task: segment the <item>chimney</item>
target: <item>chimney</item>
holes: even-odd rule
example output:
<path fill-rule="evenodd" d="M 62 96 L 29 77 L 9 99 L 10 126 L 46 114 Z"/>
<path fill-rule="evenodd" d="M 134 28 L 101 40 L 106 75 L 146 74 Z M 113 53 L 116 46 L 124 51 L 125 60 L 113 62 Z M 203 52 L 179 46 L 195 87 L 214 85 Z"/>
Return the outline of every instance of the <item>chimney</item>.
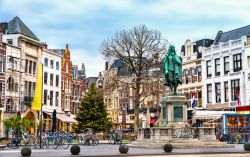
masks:
<path fill-rule="evenodd" d="M 43 44 L 42 42 L 43 47 L 46 49 L 48 49 L 48 45 L 44 42 Z"/>
<path fill-rule="evenodd" d="M 7 34 L 8 28 L 8 23 L 4 22 L 5 23 L 0 23 L 0 33 Z"/>
<path fill-rule="evenodd" d="M 108 69 L 108 62 L 106 60 L 105 65 L 105 71 L 109 70 Z"/>

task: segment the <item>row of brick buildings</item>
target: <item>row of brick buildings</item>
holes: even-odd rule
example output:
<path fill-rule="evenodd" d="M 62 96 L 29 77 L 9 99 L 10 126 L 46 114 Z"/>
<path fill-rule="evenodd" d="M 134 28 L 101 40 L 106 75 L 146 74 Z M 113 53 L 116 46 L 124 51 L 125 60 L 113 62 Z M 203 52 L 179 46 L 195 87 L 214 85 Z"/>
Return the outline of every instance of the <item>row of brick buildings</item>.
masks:
<path fill-rule="evenodd" d="M 73 65 L 70 56 L 70 51 L 68 45 L 63 49 L 49 49 L 46 43 L 41 42 L 37 36 L 24 24 L 20 18 L 16 17 L 8 22 L 0 23 L 0 90 L 0 134 L 3 134 L 4 130 L 3 120 L 7 118 L 16 115 L 19 110 L 22 116 L 32 119 L 38 119 L 38 112 L 30 109 L 30 107 L 35 89 L 39 63 L 43 63 L 43 108 L 44 126 L 45 130 L 51 130 L 51 123 L 52 113 L 54 109 L 57 111 L 57 116 L 58 122 L 56 128 L 60 130 L 71 131 L 72 126 L 75 122 L 74 117 L 77 112 L 78 106 L 85 93 L 88 84 L 88 80 L 86 77 L 84 63 L 80 69 L 77 65 Z"/>

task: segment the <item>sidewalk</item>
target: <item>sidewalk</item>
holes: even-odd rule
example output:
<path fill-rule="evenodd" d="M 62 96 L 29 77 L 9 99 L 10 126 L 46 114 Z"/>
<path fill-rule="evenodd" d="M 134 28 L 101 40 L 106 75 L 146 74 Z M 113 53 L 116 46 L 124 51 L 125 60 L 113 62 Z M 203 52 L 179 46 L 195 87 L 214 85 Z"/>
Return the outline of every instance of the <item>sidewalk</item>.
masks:
<path fill-rule="evenodd" d="M 96 146 L 84 146 L 82 145 L 80 146 L 81 150 L 80 154 L 78 156 L 103 156 L 107 157 L 110 156 L 138 156 L 159 155 L 182 155 L 203 154 L 239 154 L 239 153 L 243 154 L 247 153 L 250 157 L 250 152 L 248 152 L 244 151 L 243 145 L 238 145 L 240 144 L 235 145 L 235 148 L 207 148 L 185 149 L 175 149 L 170 153 L 165 153 L 163 149 L 151 149 L 133 148 L 129 148 L 128 154 L 120 154 L 119 149 L 120 145 L 108 144 L 100 144 Z M 66 149 L 32 149 L 32 156 L 35 157 L 37 156 L 42 157 L 54 156 L 56 157 L 63 156 L 67 157 L 72 156 L 70 152 L 70 148 Z M 20 152 L 21 150 L 20 148 L 18 149 L 14 149 L 0 150 L 0 156 L 4 156 L 13 157 L 20 156 Z"/>

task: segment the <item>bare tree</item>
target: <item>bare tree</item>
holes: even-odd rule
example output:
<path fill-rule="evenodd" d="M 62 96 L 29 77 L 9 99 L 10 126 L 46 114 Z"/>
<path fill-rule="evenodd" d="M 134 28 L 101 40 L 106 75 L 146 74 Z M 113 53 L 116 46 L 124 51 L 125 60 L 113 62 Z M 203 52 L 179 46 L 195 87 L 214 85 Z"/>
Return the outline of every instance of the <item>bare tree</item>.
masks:
<path fill-rule="evenodd" d="M 133 88 L 135 92 L 134 99 L 134 104 L 135 124 L 134 128 L 136 132 L 139 124 L 139 108 L 140 102 L 148 93 L 142 92 L 149 90 L 144 90 L 143 83 L 147 82 L 150 78 L 149 71 L 150 69 L 154 69 L 159 63 L 157 60 L 162 57 L 165 47 L 164 41 L 161 37 L 161 33 L 159 31 L 153 30 L 148 29 L 145 25 L 141 25 L 127 31 L 123 30 L 119 32 L 112 38 L 103 41 L 100 47 L 100 51 L 109 62 L 119 59 L 123 61 L 127 65 L 125 66 L 129 73 L 131 73 L 132 79 L 124 79 L 117 77 L 113 77 L 113 79 L 109 80 L 109 84 L 106 89 L 112 90 L 115 88 L 119 88 L 118 86 L 121 84 L 126 85 Z"/>

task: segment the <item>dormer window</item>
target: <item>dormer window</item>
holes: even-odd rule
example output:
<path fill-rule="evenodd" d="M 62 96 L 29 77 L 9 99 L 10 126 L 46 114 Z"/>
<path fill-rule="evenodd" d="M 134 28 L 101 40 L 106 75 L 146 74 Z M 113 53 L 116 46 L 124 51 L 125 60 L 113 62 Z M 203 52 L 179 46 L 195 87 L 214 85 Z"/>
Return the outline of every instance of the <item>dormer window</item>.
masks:
<path fill-rule="evenodd" d="M 187 46 L 187 52 L 188 56 L 191 55 L 192 50 L 192 46 Z"/>

